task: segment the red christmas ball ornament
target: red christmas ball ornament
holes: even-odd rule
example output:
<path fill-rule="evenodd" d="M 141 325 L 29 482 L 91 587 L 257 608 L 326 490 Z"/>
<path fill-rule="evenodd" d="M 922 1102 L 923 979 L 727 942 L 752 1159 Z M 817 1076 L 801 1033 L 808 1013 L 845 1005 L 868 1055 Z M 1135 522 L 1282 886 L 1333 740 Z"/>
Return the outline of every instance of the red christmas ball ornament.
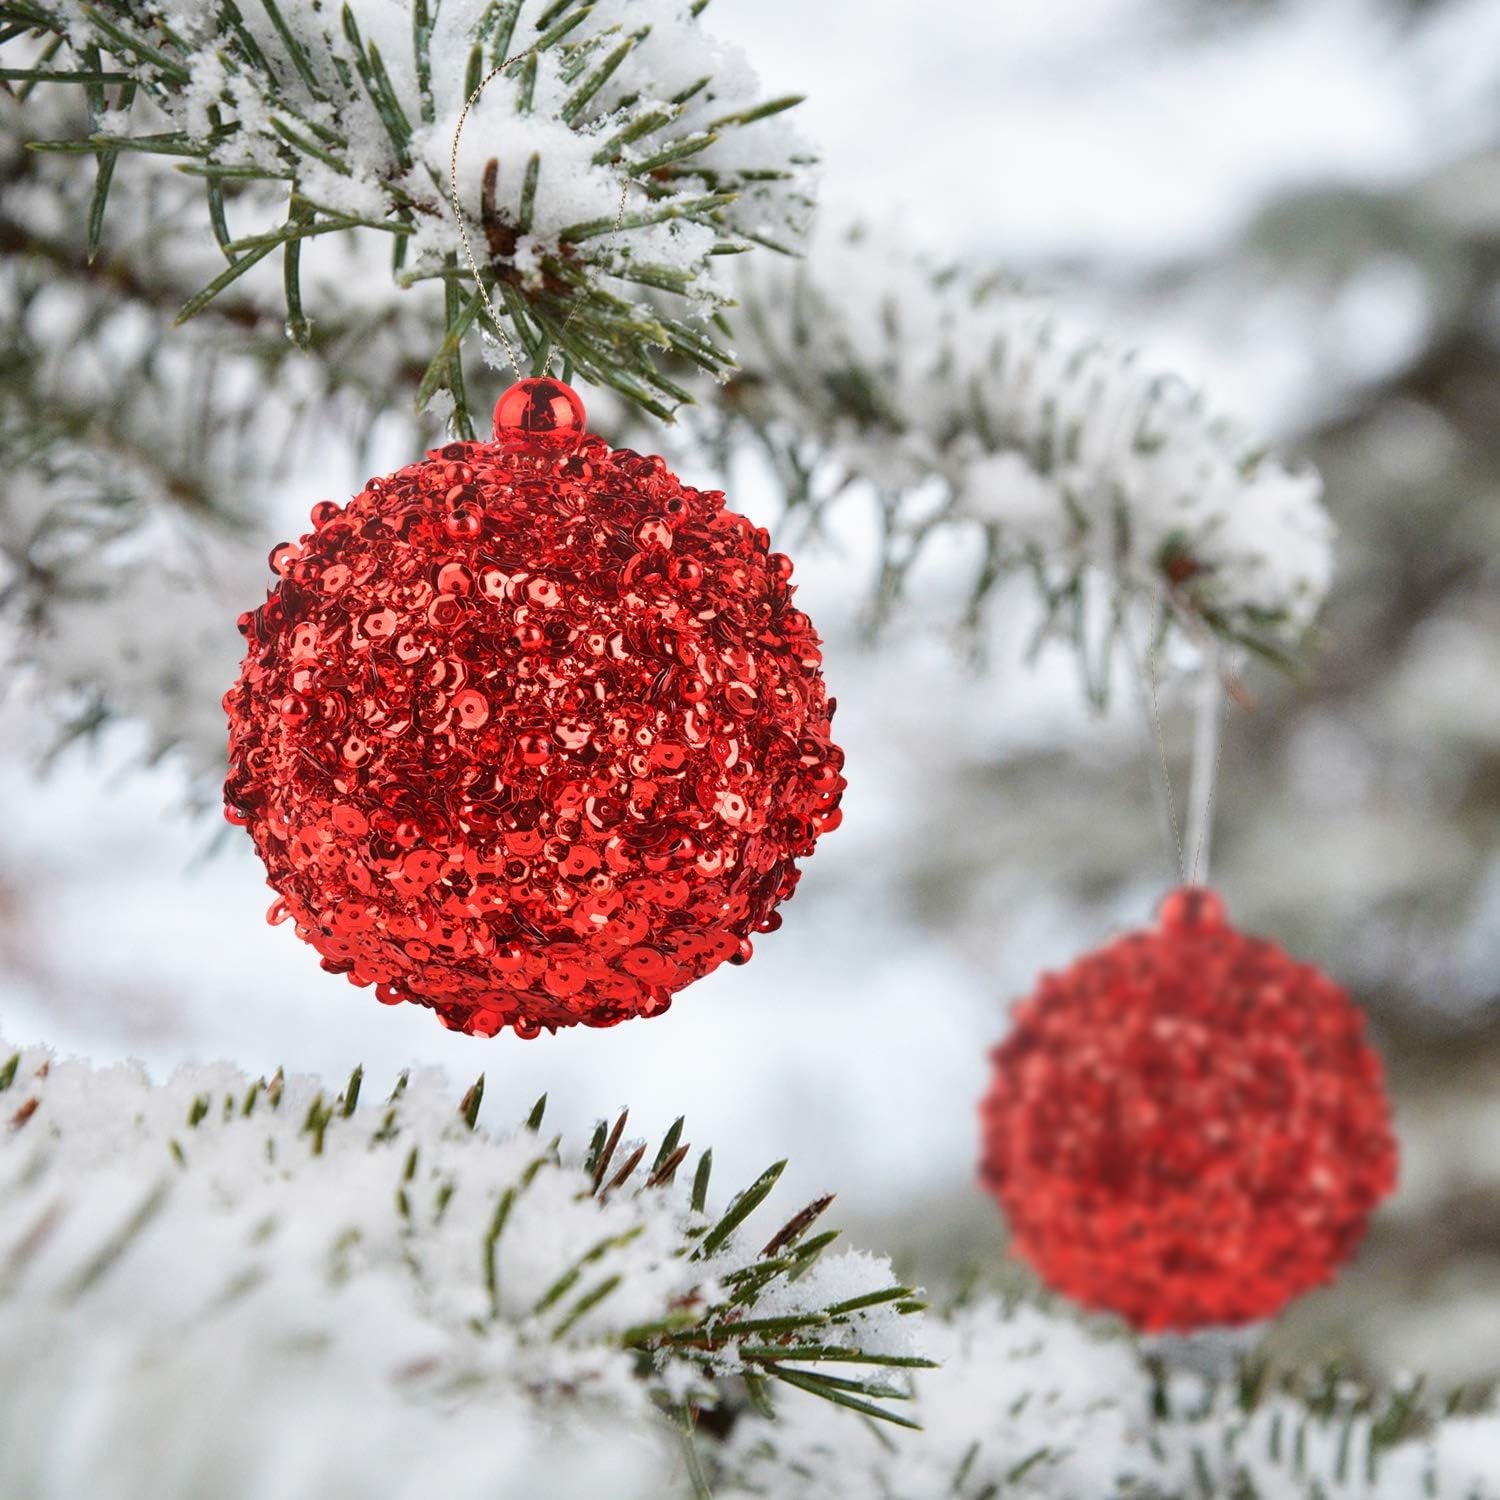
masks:
<path fill-rule="evenodd" d="M 1167 896 L 1156 930 L 1130 933 L 1041 980 L 1035 993 L 1016 1006 L 1012 1031 L 995 1051 L 993 1084 L 982 1104 L 982 1177 L 1008 1219 L 1014 1248 L 1049 1285 L 1093 1309 L 1113 1311 L 1144 1331 L 1166 1331 L 1248 1323 L 1274 1314 L 1299 1294 L 1331 1280 L 1362 1239 L 1369 1215 L 1396 1182 L 1397 1153 L 1379 1059 L 1365 1039 L 1362 1015 L 1336 982 L 1268 941 L 1237 932 L 1211 890 L 1187 886 Z"/>
<path fill-rule="evenodd" d="M 792 599 L 790 559 L 769 550 L 768 532 L 724 507 L 722 493 L 683 486 L 660 458 L 614 449 L 585 431 L 582 401 L 560 381 L 530 379 L 500 397 L 493 443 L 452 442 L 391 476 L 374 479 L 345 506 L 318 504 L 310 533 L 270 554 L 278 580 L 264 604 L 240 619 L 248 645 L 239 680 L 224 699 L 230 723 L 226 817 L 247 827 L 278 895 L 270 920 L 291 919 L 327 969 L 376 988 L 380 1000 L 429 1006 L 449 1028 L 488 1036 L 508 1026 L 524 1037 L 575 1024 L 603 1026 L 665 1010 L 674 992 L 723 963 L 748 960 L 752 933 L 773 931 L 798 879 L 797 860 L 839 822 L 843 755 L 832 742 L 818 636 Z"/>

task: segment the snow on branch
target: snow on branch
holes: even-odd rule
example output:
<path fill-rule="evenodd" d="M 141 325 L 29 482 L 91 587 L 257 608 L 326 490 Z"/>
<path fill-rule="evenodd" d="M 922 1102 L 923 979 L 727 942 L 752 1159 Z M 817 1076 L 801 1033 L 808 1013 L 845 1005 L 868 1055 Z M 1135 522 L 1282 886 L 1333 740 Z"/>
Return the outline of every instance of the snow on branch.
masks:
<path fill-rule="evenodd" d="M 130 197 L 115 226 L 135 254 L 119 253 L 109 237 L 92 265 L 81 242 L 56 229 L 72 210 L 87 212 L 87 185 L 21 148 L 15 102 L 0 100 L 0 242 L 13 251 L 0 258 L 0 518 L 0 678 L 20 668 L 70 730 L 86 730 L 112 715 L 138 716 L 151 727 L 154 749 L 186 741 L 198 765 L 216 769 L 222 758 L 223 720 L 216 701 L 238 654 L 233 619 L 265 577 L 261 553 L 243 509 L 246 496 L 262 491 L 299 416 L 311 408 L 326 421 L 342 406 L 369 408 L 367 392 L 354 403 L 334 364 L 290 359 L 279 321 L 239 298 L 201 326 L 173 332 L 176 293 L 194 260 L 173 234 L 183 180 L 157 181 L 169 191 Z M 373 354 L 379 343 L 368 324 L 361 329 L 361 345 Z M 146 233 L 146 216 L 156 216 L 156 235 Z"/>
<path fill-rule="evenodd" d="M 716 373 L 729 363 L 707 319 L 728 300 L 719 259 L 761 244 L 786 249 L 799 240 L 810 205 L 810 159 L 782 116 L 797 98 L 764 98 L 744 58 L 703 31 L 700 4 L 647 0 L 388 0 L 358 7 L 319 0 L 194 0 L 169 5 L 126 0 L 4 0 L 22 65 L 7 74 L 27 88 L 72 83 L 88 95 L 92 123 L 82 134 L 33 140 L 33 148 L 94 159 L 89 235 L 96 242 L 122 154 L 161 156 L 198 181 L 204 233 L 211 227 L 223 255 L 218 270 L 181 307 L 184 318 L 209 305 L 270 256 L 282 264 L 288 332 L 300 343 L 311 340 L 319 308 L 303 303 L 301 268 L 307 242 L 362 229 L 388 236 L 393 278 L 402 287 L 433 280 L 442 288 L 420 401 L 447 390 L 461 431 L 470 427 L 459 356 L 466 333 L 490 323 L 460 250 L 448 194 L 449 147 L 466 97 L 492 69 L 516 59 L 489 83 L 468 121 L 457 163 L 460 196 L 491 294 L 534 363 L 554 349 L 576 369 L 663 416 L 688 395 L 651 355 L 653 349 Z"/>
<path fill-rule="evenodd" d="M 1108 1500 L 1500 1500 L 1500 1415 L 1425 1398 L 1417 1382 L 1375 1392 L 1332 1370 L 1277 1378 L 1252 1360 L 1211 1381 L 1181 1361 L 1048 1307 L 983 1300 L 927 1317 L 882 1257 L 832 1250 L 821 1198 L 777 1228 L 763 1208 L 780 1168 L 772 1168 L 721 1211 L 708 1210 L 710 1152 L 693 1159 L 679 1120 L 657 1146 L 628 1137 L 626 1116 L 601 1124 L 577 1154 L 545 1130 L 544 1099 L 516 1129 L 489 1133 L 484 1079 L 457 1098 L 437 1071 L 403 1076 L 383 1095 L 357 1069 L 340 1090 L 303 1077 L 252 1080 L 226 1065 L 188 1067 L 156 1087 L 134 1065 L 98 1068 L 0 1044 L 0 1446 L 5 1484 L 37 1500 L 104 1494 L 171 1500 L 249 1500 L 269 1493 L 547 1500 L 772 1497 L 776 1500 Z"/>
<path fill-rule="evenodd" d="M 920 1305 L 880 1258 L 828 1251 L 819 1201 L 778 1230 L 757 1213 L 781 1170 L 775 1166 L 719 1214 L 707 1210 L 710 1153 L 691 1161 L 679 1120 L 656 1150 L 625 1136 L 623 1115 L 576 1155 L 543 1130 L 543 1100 L 520 1128 L 491 1136 L 480 1124 L 484 1079 L 455 1101 L 440 1074 L 403 1075 L 383 1099 L 355 1072 L 341 1091 L 302 1077 L 253 1081 L 226 1065 L 188 1068 L 156 1087 L 135 1067 L 94 1068 L 0 1045 L 0 1443 L 6 1483 L 39 1500 L 108 1493 L 227 1500 L 270 1493 L 562 1497 L 686 1495 L 701 1461 L 691 1431 L 696 1415 L 744 1388 L 767 1411 L 821 1396 L 899 1420 L 908 1371 L 926 1364 L 918 1345 Z"/>
<path fill-rule="evenodd" d="M 942 1320 L 930 1317 L 926 1343 L 940 1366 L 920 1378 L 914 1410 L 923 1430 L 874 1436 L 861 1425 L 817 1410 L 787 1409 L 777 1424 L 748 1420 L 736 1428 L 724 1459 L 730 1493 L 749 1492 L 785 1500 L 920 1500 L 944 1495 L 963 1500 L 1111 1500 L 1416 1500 L 1493 1500 L 1500 1495 L 1500 1414 L 1457 1415 L 1423 1399 L 1417 1384 L 1378 1394 L 1332 1372 L 1274 1383 L 1261 1365 L 1246 1364 L 1235 1378 L 1210 1385 L 1198 1374 L 1170 1370 L 1126 1340 L 1091 1334 L 1061 1312 L 981 1300 Z"/>
<path fill-rule="evenodd" d="M 1071 637 L 1099 691 L 1127 608 L 1145 606 L 1151 617 L 1202 639 L 1210 634 L 1284 660 L 1296 659 L 1330 584 L 1332 533 L 1316 472 L 1288 469 L 1174 378 L 1150 374 L 1136 354 L 1075 330 L 1047 302 L 1006 286 L 902 259 L 857 233 L 815 247 L 805 264 L 746 274 L 737 329 L 741 369 L 724 395 L 732 424 L 747 424 L 772 458 L 794 505 L 825 507 L 854 486 L 876 493 L 885 537 L 877 611 L 893 608 L 919 565 L 957 535 L 969 538 L 970 576 L 959 587 L 964 625 L 976 629 L 997 582 L 1018 569 L 1034 577 L 1044 604 L 1045 632 Z"/>

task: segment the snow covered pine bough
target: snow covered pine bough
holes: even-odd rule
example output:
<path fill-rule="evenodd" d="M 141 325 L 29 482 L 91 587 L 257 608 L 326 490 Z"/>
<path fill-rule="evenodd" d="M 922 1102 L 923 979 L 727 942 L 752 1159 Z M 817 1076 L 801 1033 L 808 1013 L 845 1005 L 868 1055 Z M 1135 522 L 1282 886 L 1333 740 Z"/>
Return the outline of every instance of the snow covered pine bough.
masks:
<path fill-rule="evenodd" d="M 688 479 L 733 444 L 763 453 L 795 514 L 872 507 L 882 543 L 871 614 L 892 622 L 921 607 L 931 555 L 970 560 L 951 624 L 977 632 L 1003 578 L 1034 579 L 1042 637 L 1071 639 L 1088 697 L 1102 699 L 1121 656 L 1151 702 L 1162 670 L 1193 687 L 1198 741 L 1179 874 L 1158 934 L 1134 934 L 1044 981 L 997 1054 L 983 1165 L 1027 1260 L 1061 1292 L 1169 1338 L 1146 1338 L 1041 1294 L 925 1303 L 884 1258 L 835 1248 L 825 1199 L 773 1212 L 779 1163 L 726 1203 L 678 1120 L 660 1143 L 631 1139 L 622 1114 L 576 1145 L 548 1133 L 546 1113 L 420 1074 L 342 1083 L 187 1067 L 165 1082 L 0 1043 L 0 1495 L 9 1500 L 286 1496 L 938 1498 L 1497 1495 L 1493 1414 L 1224 1354 L 1220 1325 L 1248 1323 L 1334 1272 L 1395 1176 L 1380 1069 L 1350 1002 L 1329 978 L 1230 928 L 1205 881 L 1221 688 L 1247 652 L 1298 661 L 1329 580 L 1332 538 L 1315 474 L 1288 471 L 1187 393 L 1029 297 L 825 229 L 811 245 L 811 156 L 740 58 L 705 33 L 702 1 L 395 0 L 347 6 L 306 0 L 0 0 L 5 429 L 0 597 L 8 665 L 73 735 L 129 719 L 211 781 L 223 774 L 224 627 L 254 598 L 272 541 L 253 497 L 295 490 L 298 435 L 403 423 L 422 461 L 313 511 L 309 532 L 272 550 L 274 588 L 246 614 L 225 800 L 267 862 L 278 904 L 328 968 L 475 1034 L 648 1020 L 694 979 L 770 932 L 817 837 L 838 825 L 843 776 L 815 637 L 765 532 L 652 457 L 587 436 L 570 380 L 610 393 L 619 430 L 683 412 Z M 488 428 L 473 412 L 507 349 L 525 379 Z M 1224 1254 L 1261 1257 L 1237 1282 Z"/>

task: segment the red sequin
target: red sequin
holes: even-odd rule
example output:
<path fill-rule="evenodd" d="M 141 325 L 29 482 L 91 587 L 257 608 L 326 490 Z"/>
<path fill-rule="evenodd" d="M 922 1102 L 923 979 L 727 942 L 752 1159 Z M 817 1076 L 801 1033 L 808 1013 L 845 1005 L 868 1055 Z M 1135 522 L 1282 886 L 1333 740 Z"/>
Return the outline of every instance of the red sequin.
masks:
<path fill-rule="evenodd" d="M 994 1053 L 994 1082 L 982 1105 L 982 1178 L 1007 1215 L 1014 1248 L 1048 1284 L 1088 1307 L 1116 1312 L 1149 1332 L 1246 1323 L 1274 1314 L 1295 1296 L 1332 1279 L 1361 1241 L 1370 1212 L 1395 1184 L 1397 1157 L 1379 1059 L 1365 1039 L 1362 1015 L 1337 983 L 1272 944 L 1232 929 L 1214 892 L 1186 887 L 1164 901 L 1157 930 L 1128 934 L 1040 981 L 1036 993 L 1016 1005 L 1012 1031 Z"/>
<path fill-rule="evenodd" d="M 767 532 L 724 507 L 722 493 L 684 488 L 663 462 L 584 436 L 582 402 L 558 382 L 529 381 L 499 401 L 496 444 L 452 443 L 393 475 L 372 480 L 345 508 L 318 503 L 312 533 L 272 552 L 279 579 L 264 605 L 240 619 L 248 645 L 239 680 L 224 699 L 231 726 L 225 816 L 248 828 L 280 899 L 273 910 L 321 953 L 324 968 L 377 988 L 378 999 L 426 1004 L 451 1028 L 488 1036 L 509 1025 L 521 1036 L 575 1024 L 603 1026 L 665 1010 L 673 993 L 718 965 L 748 959 L 751 934 L 780 925 L 774 908 L 796 889 L 798 860 L 839 820 L 843 754 L 832 742 L 818 637 L 792 601 L 785 558 L 769 553 Z"/>

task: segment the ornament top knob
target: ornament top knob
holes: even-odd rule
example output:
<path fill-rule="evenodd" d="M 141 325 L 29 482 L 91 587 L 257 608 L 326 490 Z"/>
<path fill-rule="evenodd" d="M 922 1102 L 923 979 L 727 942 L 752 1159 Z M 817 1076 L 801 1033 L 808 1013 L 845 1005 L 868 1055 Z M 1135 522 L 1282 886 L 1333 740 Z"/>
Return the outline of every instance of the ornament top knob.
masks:
<path fill-rule="evenodd" d="M 521 379 L 500 396 L 494 411 L 494 433 L 496 443 L 509 450 L 533 449 L 568 453 L 580 444 L 585 432 L 585 410 L 582 400 L 572 388 L 562 382 L 546 377 Z"/>
<path fill-rule="evenodd" d="M 1178 931 L 1217 928 L 1225 925 L 1227 918 L 1223 901 L 1216 892 L 1205 886 L 1185 885 L 1170 892 L 1164 899 L 1159 909 L 1158 918 L 1162 931 Z"/>

